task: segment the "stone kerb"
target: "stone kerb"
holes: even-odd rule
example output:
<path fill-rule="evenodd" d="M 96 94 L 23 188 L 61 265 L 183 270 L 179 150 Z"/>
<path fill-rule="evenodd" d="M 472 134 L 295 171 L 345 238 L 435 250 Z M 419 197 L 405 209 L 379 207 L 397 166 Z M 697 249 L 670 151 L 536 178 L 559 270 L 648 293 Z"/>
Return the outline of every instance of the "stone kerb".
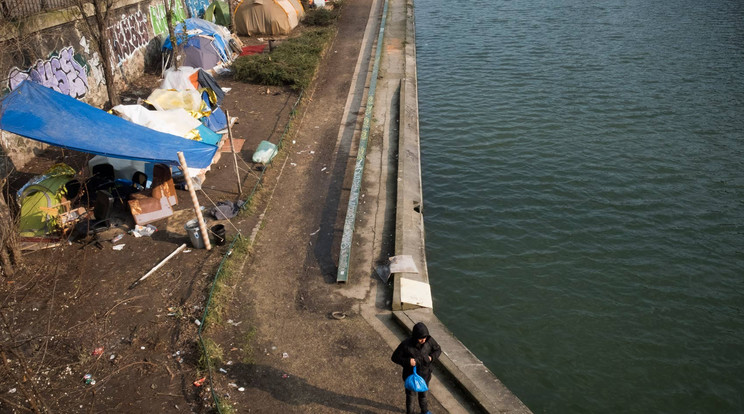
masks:
<path fill-rule="evenodd" d="M 396 206 L 396 231 L 395 250 L 396 256 L 411 255 L 419 273 L 396 273 L 394 279 L 393 310 L 403 310 L 424 307 L 431 307 L 432 299 L 430 290 L 425 252 L 422 185 L 421 176 L 416 72 L 414 20 L 412 2 L 408 1 L 406 5 L 406 26 L 404 44 L 405 72 L 400 89 L 400 117 L 398 152 L 398 186 Z"/>

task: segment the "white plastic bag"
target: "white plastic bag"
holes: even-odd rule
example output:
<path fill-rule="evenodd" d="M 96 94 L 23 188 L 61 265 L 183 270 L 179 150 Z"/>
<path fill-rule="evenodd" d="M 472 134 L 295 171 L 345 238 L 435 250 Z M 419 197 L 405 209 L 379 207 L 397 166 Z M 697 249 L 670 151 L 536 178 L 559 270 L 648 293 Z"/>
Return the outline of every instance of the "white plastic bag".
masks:
<path fill-rule="evenodd" d="M 266 141 L 261 141 L 258 146 L 252 157 L 252 161 L 255 163 L 266 164 L 270 162 L 276 154 L 277 150 L 276 145 L 270 142 Z"/>

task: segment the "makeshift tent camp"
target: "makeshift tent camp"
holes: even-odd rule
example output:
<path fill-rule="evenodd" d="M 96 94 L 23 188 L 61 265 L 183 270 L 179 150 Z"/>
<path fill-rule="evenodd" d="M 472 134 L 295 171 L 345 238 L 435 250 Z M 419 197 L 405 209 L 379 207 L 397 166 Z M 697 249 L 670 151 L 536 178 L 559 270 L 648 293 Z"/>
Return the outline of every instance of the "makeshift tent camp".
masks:
<path fill-rule="evenodd" d="M 178 152 L 183 152 L 188 165 L 194 168 L 205 168 L 209 166 L 217 150 L 216 146 L 190 140 L 156 131 L 130 122 L 38 84 L 27 80 L 0 101 L 0 129 L 53 145 L 78 151 L 112 157 L 175 165 L 179 165 Z"/>
<path fill-rule="evenodd" d="M 304 10 L 301 5 L 297 0 L 243 0 L 237 6 L 234 13 L 235 29 L 238 34 L 247 35 L 263 34 L 272 35 L 284 35 L 289 33 L 305 15 Z"/>
<path fill-rule="evenodd" d="M 231 62 L 232 52 L 228 44 L 230 37 L 229 31 L 223 27 L 203 19 L 194 18 L 190 18 L 177 25 L 174 31 L 178 44 L 183 45 L 183 49 L 185 57 L 183 64 L 187 66 L 211 69 L 219 63 L 223 63 L 227 64 Z M 172 50 L 172 44 L 169 36 L 163 44 L 163 49 Z M 186 40 L 184 44 L 183 37 L 184 31 L 186 34 Z"/>
<path fill-rule="evenodd" d="M 144 161 L 169 165 L 180 165 L 185 175 L 190 168 L 209 168 L 217 150 L 217 146 L 186 139 L 156 131 L 130 122 L 28 80 L 23 82 L 0 101 L 0 129 L 50 144 L 79 151 L 112 157 Z M 202 234 L 206 234 L 206 226 L 202 218 L 193 185 L 189 185 L 189 190 Z M 211 249 L 209 241 L 205 240 L 206 249 Z"/>
<path fill-rule="evenodd" d="M 227 2 L 219 0 L 214 0 L 209 6 L 206 10 L 204 15 L 204 19 L 222 26 L 228 27 L 230 25 L 230 21 L 229 6 Z"/>

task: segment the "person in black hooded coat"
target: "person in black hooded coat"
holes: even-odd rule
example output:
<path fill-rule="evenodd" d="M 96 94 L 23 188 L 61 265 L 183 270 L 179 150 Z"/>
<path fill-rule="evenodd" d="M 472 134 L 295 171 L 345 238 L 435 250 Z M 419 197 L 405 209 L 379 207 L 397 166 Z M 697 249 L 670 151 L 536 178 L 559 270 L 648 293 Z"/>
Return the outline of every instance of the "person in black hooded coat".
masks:
<path fill-rule="evenodd" d="M 403 367 L 402 376 L 404 380 L 413 373 L 413 367 L 416 367 L 417 374 L 424 378 L 428 386 L 432 374 L 431 367 L 433 362 L 437 360 L 441 353 L 440 345 L 429 335 L 428 329 L 422 321 L 414 325 L 411 337 L 407 338 L 401 342 L 394 352 L 391 358 L 393 362 Z M 427 396 L 428 392 L 417 392 L 406 389 L 406 414 L 414 414 L 415 397 L 418 393 L 418 400 L 421 413 L 429 413 Z"/>

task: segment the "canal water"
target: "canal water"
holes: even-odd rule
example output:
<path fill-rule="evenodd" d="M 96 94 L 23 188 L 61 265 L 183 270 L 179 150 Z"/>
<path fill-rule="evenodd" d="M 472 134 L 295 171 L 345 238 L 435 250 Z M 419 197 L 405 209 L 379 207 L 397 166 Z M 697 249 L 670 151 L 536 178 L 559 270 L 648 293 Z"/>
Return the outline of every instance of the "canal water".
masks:
<path fill-rule="evenodd" d="M 462 2 L 415 0 L 415 15 L 427 254 L 436 314 L 502 381 L 536 413 L 744 413 L 744 3 L 740 0 L 524 0 L 473 0 Z"/>

